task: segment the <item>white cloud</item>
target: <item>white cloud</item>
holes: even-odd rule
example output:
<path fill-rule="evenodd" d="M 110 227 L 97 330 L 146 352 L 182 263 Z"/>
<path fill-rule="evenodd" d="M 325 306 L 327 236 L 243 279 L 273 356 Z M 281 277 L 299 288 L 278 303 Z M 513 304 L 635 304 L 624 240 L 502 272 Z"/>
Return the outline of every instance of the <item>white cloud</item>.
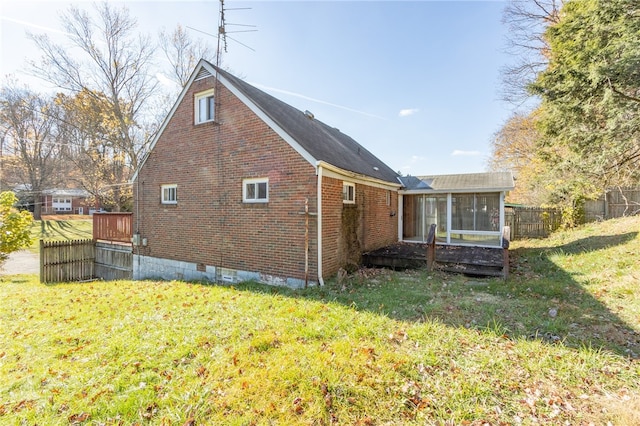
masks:
<path fill-rule="evenodd" d="M 398 115 L 401 117 L 406 117 L 415 114 L 420 110 L 416 108 L 409 108 L 407 109 L 402 109 L 400 110 Z"/>
<path fill-rule="evenodd" d="M 179 84 L 169 78 L 165 75 L 161 73 L 156 73 L 156 77 L 159 82 L 164 86 L 169 87 L 172 89 L 175 89 L 179 88 Z"/>
<path fill-rule="evenodd" d="M 471 151 L 459 150 L 455 150 L 450 154 L 453 156 L 478 156 L 482 154 L 480 153 L 482 152 L 473 150 Z"/>

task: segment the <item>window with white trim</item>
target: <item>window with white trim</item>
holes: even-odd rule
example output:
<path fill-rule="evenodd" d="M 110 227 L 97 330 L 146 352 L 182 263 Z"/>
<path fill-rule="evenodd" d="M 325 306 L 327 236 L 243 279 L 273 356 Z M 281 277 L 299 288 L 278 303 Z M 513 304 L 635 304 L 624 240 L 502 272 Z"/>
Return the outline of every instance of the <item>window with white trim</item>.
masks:
<path fill-rule="evenodd" d="M 177 184 L 166 184 L 161 186 L 161 204 L 177 204 Z"/>
<path fill-rule="evenodd" d="M 355 204 L 355 183 L 343 182 L 343 203 L 348 204 Z"/>
<path fill-rule="evenodd" d="M 215 106 L 214 89 L 196 94 L 194 99 L 195 115 L 195 124 L 199 124 L 214 121 L 215 117 Z"/>
<path fill-rule="evenodd" d="M 254 178 L 250 179 L 243 179 L 243 202 L 248 203 L 268 203 L 268 178 Z"/>

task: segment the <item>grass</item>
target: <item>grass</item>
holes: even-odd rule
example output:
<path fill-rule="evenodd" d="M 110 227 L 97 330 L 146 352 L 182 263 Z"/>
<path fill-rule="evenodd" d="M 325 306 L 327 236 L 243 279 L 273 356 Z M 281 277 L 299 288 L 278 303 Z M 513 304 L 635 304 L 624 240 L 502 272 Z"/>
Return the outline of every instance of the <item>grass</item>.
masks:
<path fill-rule="evenodd" d="M 361 424 L 597 424 L 634 425 L 640 423 L 639 352 L 640 296 L 632 285 L 640 280 L 640 220 L 636 218 L 591 225 L 547 239 L 514 243 L 512 278 L 506 281 L 413 271 L 362 270 L 341 283 L 331 282 L 324 287 L 296 291 L 249 283 L 231 287 L 179 282 L 129 281 L 41 285 L 33 275 L 2 277 L 0 287 L 0 424 L 67 424 Z"/>
<path fill-rule="evenodd" d="M 72 218 L 60 220 L 55 218 L 55 216 L 45 216 L 43 220 L 34 221 L 31 227 L 31 234 L 32 244 L 28 250 L 37 253 L 39 250 L 39 240 L 42 239 L 52 241 L 83 239 L 92 239 L 93 224 L 91 218 L 86 219 L 81 216 L 77 218 Z"/>

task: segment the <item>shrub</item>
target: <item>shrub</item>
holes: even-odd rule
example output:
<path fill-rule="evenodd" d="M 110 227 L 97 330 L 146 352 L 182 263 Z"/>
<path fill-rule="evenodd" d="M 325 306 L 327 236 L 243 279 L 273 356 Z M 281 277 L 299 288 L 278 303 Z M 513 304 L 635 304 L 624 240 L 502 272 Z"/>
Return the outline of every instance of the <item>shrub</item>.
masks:
<path fill-rule="evenodd" d="M 9 191 L 0 193 L 0 264 L 5 261 L 10 253 L 28 247 L 31 243 L 29 228 L 33 220 L 32 213 L 25 211 L 18 211 L 14 206 L 18 200 L 15 194 Z"/>

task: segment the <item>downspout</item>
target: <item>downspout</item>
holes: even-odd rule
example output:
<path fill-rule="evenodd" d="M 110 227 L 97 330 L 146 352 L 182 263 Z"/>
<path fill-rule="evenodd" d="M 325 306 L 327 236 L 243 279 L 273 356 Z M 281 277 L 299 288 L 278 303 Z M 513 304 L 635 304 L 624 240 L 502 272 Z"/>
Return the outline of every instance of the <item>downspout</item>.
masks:
<path fill-rule="evenodd" d="M 403 206 L 403 201 L 404 195 L 398 193 L 397 207 L 398 215 L 397 213 L 398 218 L 397 229 L 398 236 L 398 240 L 400 243 L 403 239 L 403 229 L 404 225 L 403 220 L 404 215 Z"/>
<path fill-rule="evenodd" d="M 322 167 L 319 162 L 316 162 L 317 176 L 317 248 L 318 258 L 317 263 L 318 279 L 318 283 L 320 286 L 324 286 L 323 276 L 322 269 L 322 249 L 323 245 L 322 234 Z"/>

